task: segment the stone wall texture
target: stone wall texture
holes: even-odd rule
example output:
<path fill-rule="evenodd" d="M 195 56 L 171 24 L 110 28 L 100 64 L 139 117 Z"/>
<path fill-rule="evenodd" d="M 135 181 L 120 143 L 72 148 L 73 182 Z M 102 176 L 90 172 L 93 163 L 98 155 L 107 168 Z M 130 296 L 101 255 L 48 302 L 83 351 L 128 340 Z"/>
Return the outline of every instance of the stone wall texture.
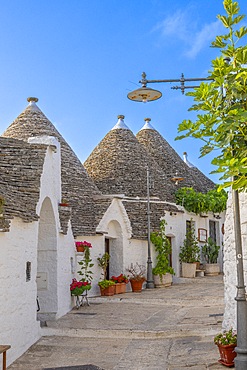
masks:
<path fill-rule="evenodd" d="M 236 328 L 236 303 L 235 299 L 237 291 L 236 287 L 237 285 L 237 267 L 236 263 L 235 240 L 234 230 L 233 207 L 231 193 L 228 200 L 228 205 L 226 214 L 225 227 L 224 250 L 224 274 L 225 296 L 225 309 L 223 325 L 226 329 L 231 327 Z M 247 197 L 245 193 L 239 193 L 240 205 L 240 211 L 241 225 L 242 239 L 243 255 L 245 284 L 247 284 L 247 215 Z"/>

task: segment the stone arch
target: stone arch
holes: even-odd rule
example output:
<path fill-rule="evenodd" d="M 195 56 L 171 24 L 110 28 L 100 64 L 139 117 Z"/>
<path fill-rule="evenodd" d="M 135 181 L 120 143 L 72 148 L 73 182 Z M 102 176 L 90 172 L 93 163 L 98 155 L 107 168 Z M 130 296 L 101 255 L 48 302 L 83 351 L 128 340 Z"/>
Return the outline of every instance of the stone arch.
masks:
<path fill-rule="evenodd" d="M 40 310 L 38 314 L 38 319 L 42 321 L 55 319 L 58 307 L 57 286 L 57 237 L 55 216 L 54 213 L 50 198 L 46 197 L 43 202 L 41 207 L 38 232 L 37 268 L 37 293 L 39 302 Z"/>
<path fill-rule="evenodd" d="M 109 265 L 109 276 L 115 275 L 119 275 L 123 270 L 123 235 L 122 228 L 119 222 L 115 220 L 113 220 L 109 222 L 107 227 L 108 235 L 107 239 L 109 240 L 109 252 L 111 257 Z"/>

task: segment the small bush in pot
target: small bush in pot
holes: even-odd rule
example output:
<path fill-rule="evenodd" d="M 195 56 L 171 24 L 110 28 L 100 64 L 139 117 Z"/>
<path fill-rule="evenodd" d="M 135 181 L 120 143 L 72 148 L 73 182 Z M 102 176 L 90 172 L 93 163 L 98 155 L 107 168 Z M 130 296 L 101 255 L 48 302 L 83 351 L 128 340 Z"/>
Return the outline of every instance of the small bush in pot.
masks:
<path fill-rule="evenodd" d="M 194 224 L 191 224 L 191 228 L 188 229 L 184 240 L 183 245 L 180 250 L 179 258 L 181 263 L 182 263 L 182 276 L 188 278 L 195 277 L 196 271 L 196 264 L 199 260 L 200 250 L 198 243 L 198 241 L 195 235 L 195 231 L 193 225 Z"/>
<path fill-rule="evenodd" d="M 138 263 L 135 263 L 135 265 L 131 264 L 131 266 L 125 270 L 130 274 L 130 281 L 132 289 L 132 291 L 139 292 L 141 292 L 144 281 L 146 281 L 145 274 L 146 270 L 145 266 Z"/>
<path fill-rule="evenodd" d="M 97 258 L 98 264 L 100 268 L 101 266 L 103 279 L 102 280 L 98 282 L 98 286 L 100 287 L 101 295 L 114 295 L 115 289 L 115 282 L 111 280 L 106 279 L 107 271 L 107 267 L 109 263 L 110 259 L 110 256 L 107 252 L 103 254 L 103 256 Z"/>

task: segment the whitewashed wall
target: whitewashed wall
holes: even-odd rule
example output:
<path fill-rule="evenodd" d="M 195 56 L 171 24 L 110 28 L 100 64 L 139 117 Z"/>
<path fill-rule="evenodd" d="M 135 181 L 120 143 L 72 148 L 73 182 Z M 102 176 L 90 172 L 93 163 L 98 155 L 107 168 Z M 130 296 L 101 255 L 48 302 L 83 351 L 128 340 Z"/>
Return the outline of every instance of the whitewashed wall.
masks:
<path fill-rule="evenodd" d="M 236 262 L 235 241 L 234 230 L 233 209 L 231 193 L 228 200 L 228 205 L 226 214 L 225 229 L 224 254 L 224 281 L 225 303 L 225 310 L 224 315 L 223 328 L 228 328 L 232 327 L 236 330 L 236 303 L 235 299 L 237 291 L 236 287 L 237 285 L 237 275 Z M 247 215 L 247 198 L 246 194 L 241 193 L 239 194 L 240 204 L 240 212 L 241 224 L 242 238 L 243 256 L 245 276 L 245 284 L 247 284 Z"/>
<path fill-rule="evenodd" d="M 24 223 L 20 218 L 16 218 L 11 221 L 10 232 L 0 232 L 0 248 L 1 252 L 0 267 L 0 328 L 0 344 L 10 344 L 12 348 L 8 351 L 7 358 L 8 365 L 12 362 L 28 349 L 40 336 L 40 326 L 36 319 L 36 312 L 37 308 L 36 299 L 37 292 L 36 287 L 37 255 L 36 256 L 37 244 L 37 236 L 38 222 L 28 223 Z M 30 281 L 26 281 L 26 261 L 31 262 L 31 277 Z M 1 365 L 2 358 L 0 358 L 0 369 Z"/>
<path fill-rule="evenodd" d="M 12 348 L 8 351 L 7 358 L 8 365 L 21 355 L 34 343 L 39 339 L 41 334 L 40 323 L 37 319 L 37 286 L 36 282 L 37 270 L 37 253 L 39 233 L 39 221 L 27 223 L 18 218 L 11 220 L 10 232 L 0 232 L 0 248 L 1 252 L 0 267 L 0 311 L 0 344 L 10 344 Z M 75 262 L 75 254 L 74 241 L 70 227 L 67 235 L 61 234 L 58 212 L 58 204 L 61 194 L 60 171 L 60 147 L 58 142 L 52 138 L 47 138 L 45 143 L 57 146 L 56 152 L 53 146 L 48 147 L 44 163 L 41 179 L 40 198 L 36 210 L 39 216 L 44 200 L 50 199 L 55 219 L 55 226 L 56 244 L 54 248 L 57 252 L 57 295 L 56 299 L 58 303 L 56 317 L 60 317 L 71 309 L 72 303 L 69 287 L 73 274 L 73 265 Z M 26 263 L 31 261 L 31 276 L 30 281 L 26 281 Z M 31 142 L 43 142 L 43 139 L 36 139 Z M 0 357 L 0 369 L 2 365 Z"/>
<path fill-rule="evenodd" d="M 185 210 L 184 209 L 184 213 L 174 213 L 166 212 L 164 218 L 167 222 L 166 229 L 166 235 L 171 237 L 172 247 L 172 264 L 175 271 L 175 276 L 178 277 L 180 276 L 180 264 L 179 259 L 180 247 L 183 246 L 183 242 L 186 234 L 186 220 L 190 221 L 191 219 L 194 223 L 195 227 L 195 234 L 198 238 L 198 229 L 201 228 L 206 229 L 209 234 L 209 220 L 215 221 L 217 226 L 216 225 L 217 233 L 217 244 L 221 246 L 218 260 L 220 264 L 222 270 L 223 269 L 222 265 L 223 243 L 222 225 L 224 222 L 224 213 L 220 214 L 221 219 L 216 219 L 210 212 L 207 217 L 202 217 L 193 213 L 190 213 Z M 199 242 L 200 249 L 205 243 Z M 201 262 L 203 262 L 203 257 L 201 253 Z"/>

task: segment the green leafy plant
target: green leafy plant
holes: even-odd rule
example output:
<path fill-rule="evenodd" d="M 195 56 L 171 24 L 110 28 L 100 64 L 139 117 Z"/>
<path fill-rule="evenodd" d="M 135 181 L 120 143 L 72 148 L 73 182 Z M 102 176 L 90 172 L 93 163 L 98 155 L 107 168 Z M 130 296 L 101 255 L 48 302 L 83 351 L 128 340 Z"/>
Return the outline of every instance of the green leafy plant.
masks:
<path fill-rule="evenodd" d="M 198 262 L 199 260 L 200 249 L 198 244 L 198 240 L 195 235 L 195 231 L 192 222 L 191 224 L 191 228 L 188 229 L 184 240 L 183 245 L 180 249 L 180 253 L 179 256 L 180 262 L 193 263 Z"/>
<path fill-rule="evenodd" d="M 244 40 L 247 34 L 247 26 L 240 27 L 239 23 L 246 17 L 239 14 L 240 9 L 238 3 L 232 0 L 224 0 L 223 4 L 226 14 L 217 16 L 225 28 L 225 34 L 217 36 L 211 46 L 220 49 L 220 56 L 212 61 L 212 69 L 209 73 L 208 77 L 212 80 L 211 82 L 201 83 L 199 87 L 185 95 L 194 97 L 194 103 L 189 110 L 198 112 L 197 117 L 195 121 L 185 120 L 179 125 L 178 130 L 180 134 L 176 139 L 182 139 L 188 137 L 200 138 L 204 143 L 200 150 L 202 157 L 214 151 L 216 155 L 211 163 L 218 168 L 212 173 L 221 173 L 222 187 L 227 187 L 232 185 L 233 189 L 237 189 L 241 191 L 245 190 L 247 186 L 247 147 L 246 143 L 247 129 L 246 121 L 247 117 L 247 72 L 246 68 L 247 60 L 247 46 Z"/>
<path fill-rule="evenodd" d="M 216 244 L 211 237 L 209 237 L 207 242 L 202 248 L 202 254 L 203 254 L 205 259 L 208 264 L 212 264 L 217 263 L 218 256 L 220 248 L 221 247 L 216 245 Z"/>
<path fill-rule="evenodd" d="M 165 230 L 166 222 L 167 221 L 163 220 L 160 223 L 160 230 L 156 232 L 152 232 L 150 235 L 150 239 L 154 246 L 157 254 L 156 259 L 156 264 L 152 271 L 154 275 L 159 275 L 161 282 L 162 280 L 162 275 L 165 275 L 166 273 L 175 274 L 174 270 L 170 265 L 169 257 L 171 253 L 171 247 L 170 242 L 166 235 Z"/>
<path fill-rule="evenodd" d="M 107 267 L 109 263 L 110 259 L 110 257 L 109 253 L 105 252 L 103 255 L 103 256 L 97 258 L 99 268 L 100 266 L 102 270 L 103 279 L 105 280 L 106 279 L 107 271 Z"/>
<path fill-rule="evenodd" d="M 91 270 L 94 265 L 94 263 L 92 263 L 92 260 L 90 254 L 90 248 L 92 247 L 90 243 L 88 243 L 88 245 L 84 245 L 84 258 L 80 261 L 78 263 L 81 267 L 81 268 L 78 272 L 79 275 L 83 277 L 79 280 L 82 282 L 87 282 L 91 283 L 93 279 L 93 274 L 92 270 Z"/>
<path fill-rule="evenodd" d="M 206 193 L 197 192 L 192 188 L 186 187 L 182 187 L 176 191 L 175 196 L 176 200 L 176 204 L 182 205 L 188 212 L 192 212 L 196 214 L 206 213 L 211 212 L 215 213 L 219 213 L 223 212 L 226 208 L 227 198 L 227 192 L 223 189 L 219 190 L 219 187 L 211 190 Z"/>
<path fill-rule="evenodd" d="M 222 345 L 237 344 L 237 333 L 233 331 L 233 329 L 232 328 L 227 331 L 222 331 L 224 332 L 220 333 L 214 337 L 214 343 L 217 345 Z"/>
<path fill-rule="evenodd" d="M 109 263 L 110 259 L 110 257 L 109 253 L 105 252 L 103 255 L 103 256 L 97 258 L 98 264 L 100 268 L 101 266 L 102 271 L 102 275 L 103 279 L 97 283 L 103 289 L 105 289 L 113 285 L 115 285 L 115 282 L 111 280 L 106 279 L 107 271 L 107 267 Z"/>
<path fill-rule="evenodd" d="M 98 284 L 102 289 L 105 289 L 111 286 L 115 285 L 115 282 L 111 280 L 104 279 L 104 280 L 99 281 Z"/>

